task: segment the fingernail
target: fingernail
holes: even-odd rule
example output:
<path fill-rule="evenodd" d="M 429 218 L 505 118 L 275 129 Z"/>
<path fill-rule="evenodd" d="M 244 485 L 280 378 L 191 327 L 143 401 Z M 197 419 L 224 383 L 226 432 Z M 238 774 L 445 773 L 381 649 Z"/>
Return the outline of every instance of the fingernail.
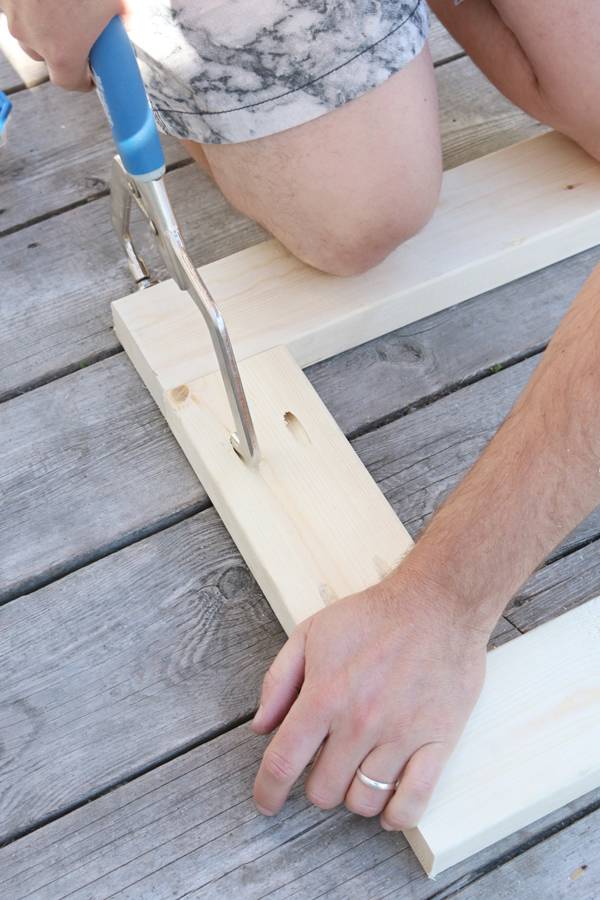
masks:
<path fill-rule="evenodd" d="M 394 830 L 385 820 L 381 820 L 380 823 L 383 830 L 390 831 Z"/>
<path fill-rule="evenodd" d="M 263 706 L 261 703 L 258 708 L 252 721 L 252 725 L 256 725 L 258 721 L 261 717 L 263 712 Z"/>

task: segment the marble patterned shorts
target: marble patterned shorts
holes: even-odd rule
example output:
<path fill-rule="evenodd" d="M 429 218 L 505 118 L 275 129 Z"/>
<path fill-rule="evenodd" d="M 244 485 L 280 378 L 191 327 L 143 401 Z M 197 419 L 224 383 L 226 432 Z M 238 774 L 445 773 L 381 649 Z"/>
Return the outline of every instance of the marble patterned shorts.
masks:
<path fill-rule="evenodd" d="M 167 133 L 204 143 L 230 143 L 260 138 L 308 122 L 373 89 L 413 59 L 422 49 L 427 36 L 428 18 L 425 0 L 145 0 L 142 12 L 133 15 L 128 29 L 136 46 L 148 92 L 160 127 Z"/>

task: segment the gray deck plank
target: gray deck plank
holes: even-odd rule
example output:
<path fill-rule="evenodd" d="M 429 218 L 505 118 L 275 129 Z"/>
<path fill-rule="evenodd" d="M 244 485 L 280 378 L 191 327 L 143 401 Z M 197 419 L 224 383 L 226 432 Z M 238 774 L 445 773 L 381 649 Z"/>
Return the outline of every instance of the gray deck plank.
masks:
<path fill-rule="evenodd" d="M 251 800 L 252 781 L 266 740 L 253 736 L 244 725 L 146 774 L 0 850 L 0 889 L 7 900 L 35 896 L 37 900 L 125 898 L 213 898 L 234 895 L 249 900 L 269 895 L 277 900 L 298 896 L 305 900 L 323 896 L 344 898 L 428 898 L 464 883 L 529 842 L 539 840 L 568 816 L 574 817 L 600 802 L 598 791 L 543 819 L 441 875 L 434 883 L 425 877 L 401 836 L 380 832 L 377 821 L 352 816 L 342 809 L 325 813 L 309 806 L 299 785 L 281 813 L 273 820 L 257 815 Z"/>
<path fill-rule="evenodd" d="M 435 65 L 442 65 L 457 56 L 464 53 L 463 49 L 457 41 L 452 37 L 432 11 L 430 9 L 430 22 L 429 45 L 433 61 Z"/>
<path fill-rule="evenodd" d="M 533 897 L 548 898 L 556 900 L 592 900 L 600 895 L 600 844 L 598 837 L 600 830 L 600 811 L 593 812 L 499 868 L 482 877 L 456 895 L 461 900 L 529 900 Z"/>
<path fill-rule="evenodd" d="M 0 240 L 0 256 L 7 288 L 0 298 L 0 400 L 114 350 L 119 347 L 111 330 L 109 302 L 133 290 L 120 247 L 111 232 L 108 199 L 99 199 L 85 206 L 57 215 Z M 69 126 L 58 130 L 52 144 L 43 107 L 28 112 L 27 128 L 17 129 L 4 153 L 0 186 L 6 211 L 0 218 L 35 214 L 96 193 L 103 187 L 111 155 L 97 102 L 86 96 L 71 98 L 46 85 L 17 97 L 27 108 L 46 91 Z M 454 165 L 531 134 L 530 120 L 521 112 L 506 112 L 507 103 L 468 60 L 457 60 L 437 70 L 444 109 L 443 124 L 446 165 Z M 188 166 L 168 176 L 168 185 L 194 261 L 199 265 L 256 243 L 265 233 L 232 210 L 210 180 Z M 484 143 L 477 137 L 467 146 L 465 136 L 475 123 Z M 82 152 L 77 156 L 76 141 L 81 140 Z M 159 265 L 156 273 L 165 278 L 164 269 Z M 34 140 L 29 132 L 39 128 Z"/>
<path fill-rule="evenodd" d="M 51 84 L 47 83 L 14 95 L 10 125 L 10 139 L 3 153 L 0 175 L 0 193 L 3 211 L 0 217 L 0 232 L 17 227 L 54 211 L 91 198 L 108 189 L 112 158 L 115 152 L 109 126 L 95 93 L 67 93 Z M 172 138 L 165 138 L 163 144 L 168 165 L 186 158 L 188 154 L 180 143 Z"/>
<path fill-rule="evenodd" d="M 215 511 L 210 509 L 107 557 L 31 595 L 20 598 L 0 608 L 0 657 L 3 661 L 0 694 L 3 751 L 0 772 L 0 844 L 11 837 L 168 758 L 248 717 L 255 708 L 263 674 L 286 638 Z M 494 632 L 493 647 L 519 634 L 511 624 L 502 619 Z"/>
<path fill-rule="evenodd" d="M 108 198 L 103 198 L 0 239 L 0 256 L 7 288 L 0 297 L 0 400 L 12 395 L 120 348 L 112 329 L 110 302 L 135 290 L 125 259 L 111 224 Z M 184 229 L 191 254 L 199 266 L 263 240 L 265 235 L 262 229 L 230 207 L 208 177 L 191 165 L 167 175 L 166 180 L 175 208 L 184 211 Z M 166 272 L 151 244 L 147 228 L 136 231 L 141 249 L 150 248 L 148 256 L 158 277 L 165 278 Z"/>
<path fill-rule="evenodd" d="M 196 508 L 207 500 L 151 399 L 122 353 L 0 406 L 0 485 L 5 513 L 0 521 L 0 597 L 14 596 L 145 533 Z M 502 361 L 535 350 L 547 337 L 593 260 L 587 255 L 493 292 L 343 355 L 315 368 L 315 384 L 344 431 L 353 431 L 448 388 Z M 527 364 L 498 375 L 375 432 L 356 444 L 409 527 L 418 530 L 438 499 L 472 461 L 508 409 L 531 367 Z M 388 473 L 400 471 L 395 481 Z M 416 490 L 418 472 L 422 487 Z M 495 328 L 504 316 L 504 327 Z M 449 442 L 446 453 L 439 448 Z"/>
<path fill-rule="evenodd" d="M 557 563 L 542 567 L 533 575 L 519 592 L 507 610 L 507 617 L 521 632 L 527 632 L 587 600 L 600 595 L 600 544 L 593 542 L 572 553 L 567 557 L 561 560 L 559 569 L 555 569 Z M 556 578 L 559 570 L 560 577 Z"/>

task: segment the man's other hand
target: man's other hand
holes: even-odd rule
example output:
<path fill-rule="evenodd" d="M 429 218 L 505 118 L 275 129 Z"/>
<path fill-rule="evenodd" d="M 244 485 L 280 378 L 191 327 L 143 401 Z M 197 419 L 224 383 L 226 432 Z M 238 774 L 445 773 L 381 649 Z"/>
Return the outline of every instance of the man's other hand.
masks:
<path fill-rule="evenodd" d="M 261 703 L 252 726 L 259 733 L 267 733 L 280 726 L 265 752 L 255 783 L 254 796 L 259 811 L 272 815 L 281 809 L 291 788 L 310 762 L 315 759 L 306 782 L 306 794 L 313 804 L 327 810 L 344 802 L 349 810 L 365 816 L 381 815 L 382 827 L 393 830 L 415 827 L 423 813 L 444 766 L 457 741 L 479 695 L 484 678 L 486 646 L 489 633 L 464 624 L 451 599 L 403 566 L 383 584 L 333 604 L 298 626 L 276 658 L 264 680 Z M 359 766 L 365 775 L 380 782 L 397 783 L 396 791 L 368 787 L 355 776 Z"/>

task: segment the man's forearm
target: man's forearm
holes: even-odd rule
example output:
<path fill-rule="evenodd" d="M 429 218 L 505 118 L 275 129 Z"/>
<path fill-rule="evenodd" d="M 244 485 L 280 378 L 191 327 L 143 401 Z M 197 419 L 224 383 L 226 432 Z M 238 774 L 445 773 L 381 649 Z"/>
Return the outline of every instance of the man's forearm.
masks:
<path fill-rule="evenodd" d="M 446 502 L 442 505 L 406 562 L 439 585 L 473 624 L 490 630 L 508 601 L 549 552 L 600 503 L 600 266 L 592 274 L 556 332 L 530 382 L 505 421 L 476 464 Z"/>

